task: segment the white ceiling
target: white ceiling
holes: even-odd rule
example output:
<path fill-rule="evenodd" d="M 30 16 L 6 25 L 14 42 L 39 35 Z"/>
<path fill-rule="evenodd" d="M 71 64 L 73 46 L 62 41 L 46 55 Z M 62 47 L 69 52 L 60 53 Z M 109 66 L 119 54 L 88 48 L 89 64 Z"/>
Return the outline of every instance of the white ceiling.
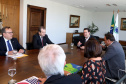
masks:
<path fill-rule="evenodd" d="M 49 1 L 54 1 L 55 2 L 64 4 L 72 6 L 83 9 L 90 11 L 99 12 L 107 12 L 118 11 L 118 8 L 120 12 L 126 12 L 126 0 L 51 0 Z M 107 4 L 111 5 L 109 6 L 105 5 Z M 112 5 L 114 4 L 118 5 L 116 6 Z"/>

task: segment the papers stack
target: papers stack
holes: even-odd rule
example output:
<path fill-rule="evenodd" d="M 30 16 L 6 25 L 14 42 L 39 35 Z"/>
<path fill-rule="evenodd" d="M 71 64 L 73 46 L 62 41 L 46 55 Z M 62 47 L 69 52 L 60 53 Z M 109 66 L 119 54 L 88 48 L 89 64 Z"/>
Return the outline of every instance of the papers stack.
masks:
<path fill-rule="evenodd" d="M 17 55 L 9 55 L 6 57 L 17 58 L 21 58 L 27 56 L 28 56 L 28 55 L 20 53 L 15 54 Z"/>

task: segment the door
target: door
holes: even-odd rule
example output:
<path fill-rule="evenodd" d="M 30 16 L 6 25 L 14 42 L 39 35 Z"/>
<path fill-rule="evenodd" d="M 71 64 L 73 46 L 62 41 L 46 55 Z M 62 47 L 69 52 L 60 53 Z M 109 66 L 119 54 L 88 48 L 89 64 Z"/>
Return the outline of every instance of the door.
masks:
<path fill-rule="evenodd" d="M 39 7 L 28 5 L 28 16 L 27 23 L 28 21 L 27 28 L 27 43 L 31 43 L 32 41 L 33 35 L 37 33 L 38 32 L 38 28 L 41 26 L 47 27 L 46 26 L 46 8 Z"/>

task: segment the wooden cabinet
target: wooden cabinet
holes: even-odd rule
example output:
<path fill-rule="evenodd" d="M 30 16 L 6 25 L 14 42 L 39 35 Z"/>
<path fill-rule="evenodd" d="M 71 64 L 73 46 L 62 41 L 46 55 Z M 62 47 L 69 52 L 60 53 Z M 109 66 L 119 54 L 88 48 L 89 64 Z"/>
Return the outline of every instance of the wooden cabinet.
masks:
<path fill-rule="evenodd" d="M 3 27 L 8 26 L 12 28 L 10 29 L 12 29 L 14 34 L 13 37 L 17 38 L 19 41 L 19 15 L 20 11 L 19 13 L 20 9 L 20 0 L 0 0 L 1 7 L 1 11 L 2 17 Z"/>
<path fill-rule="evenodd" d="M 81 33 L 66 33 L 66 44 L 68 44 L 72 43 L 72 41 L 74 36 L 83 36 L 83 32 L 79 32 Z"/>

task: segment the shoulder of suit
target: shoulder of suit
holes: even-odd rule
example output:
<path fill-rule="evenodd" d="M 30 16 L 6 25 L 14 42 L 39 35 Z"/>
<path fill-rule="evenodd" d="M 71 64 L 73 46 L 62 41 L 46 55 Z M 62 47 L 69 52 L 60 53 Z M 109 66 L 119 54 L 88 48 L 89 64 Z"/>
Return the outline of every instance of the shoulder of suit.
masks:
<path fill-rule="evenodd" d="M 44 37 L 48 37 L 48 35 L 46 33 Z"/>
<path fill-rule="evenodd" d="M 34 36 L 33 34 L 33 37 L 39 37 L 39 34 L 37 32 Z"/>
<path fill-rule="evenodd" d="M 0 41 L 4 40 L 4 38 L 2 37 L 0 37 Z"/>
<path fill-rule="evenodd" d="M 17 38 L 12 38 L 11 41 L 17 41 Z"/>

